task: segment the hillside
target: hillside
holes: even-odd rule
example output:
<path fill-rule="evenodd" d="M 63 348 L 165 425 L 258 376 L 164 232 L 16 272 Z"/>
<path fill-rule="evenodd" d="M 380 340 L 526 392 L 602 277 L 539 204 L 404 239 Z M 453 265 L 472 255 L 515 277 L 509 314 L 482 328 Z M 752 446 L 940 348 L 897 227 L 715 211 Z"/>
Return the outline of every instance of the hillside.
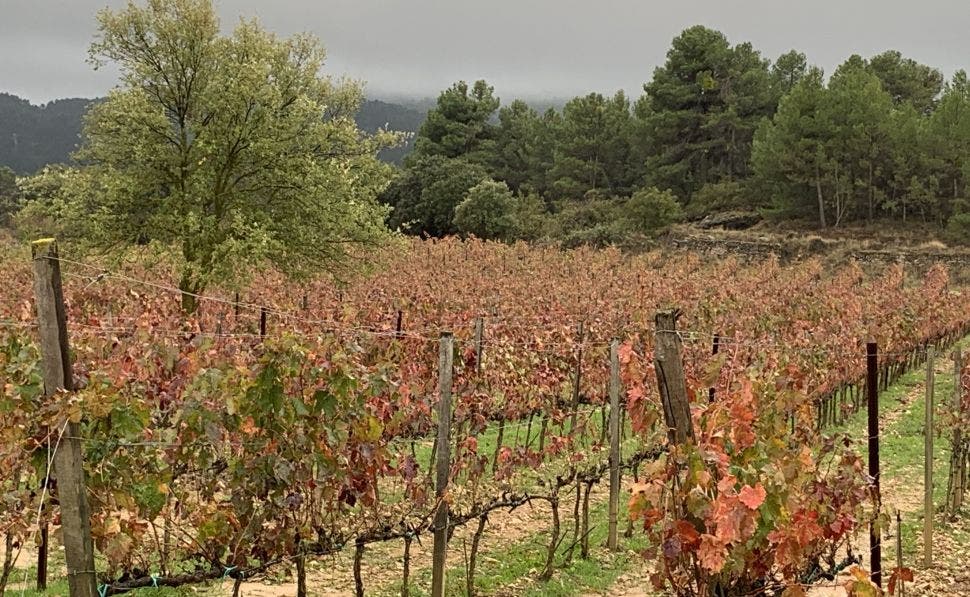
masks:
<path fill-rule="evenodd" d="M 20 174 L 31 173 L 48 164 L 66 162 L 79 141 L 83 115 L 92 100 L 77 98 L 55 100 L 43 105 L 34 105 L 14 95 L 0 93 L 0 166 L 7 166 Z"/>
<path fill-rule="evenodd" d="M 7 93 L 0 93 L 0 165 L 9 167 L 19 174 L 33 173 L 48 164 L 68 162 L 80 139 L 83 116 L 90 103 L 95 100 L 79 98 L 61 99 L 40 105 L 35 105 L 26 100 Z M 359 127 L 364 131 L 373 132 L 382 127 L 408 133 L 416 132 L 426 116 L 425 112 L 413 108 L 378 100 L 365 100 L 356 119 Z M 410 150 L 413 138 L 403 146 L 382 151 L 380 157 L 385 161 L 398 164 Z"/>

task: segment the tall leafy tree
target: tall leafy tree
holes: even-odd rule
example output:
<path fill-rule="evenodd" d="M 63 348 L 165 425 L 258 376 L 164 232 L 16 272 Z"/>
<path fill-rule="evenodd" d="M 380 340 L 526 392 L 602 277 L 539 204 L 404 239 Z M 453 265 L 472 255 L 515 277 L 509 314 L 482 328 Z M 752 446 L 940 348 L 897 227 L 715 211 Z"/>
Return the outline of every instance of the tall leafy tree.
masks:
<path fill-rule="evenodd" d="M 889 129 L 892 99 L 883 88 L 881 81 L 861 64 L 850 58 L 850 61 L 840 67 L 830 80 L 827 101 L 822 107 L 833 126 L 829 147 L 832 164 L 833 193 L 836 200 L 836 224 L 853 208 L 857 215 L 863 214 L 869 222 L 873 221 L 885 195 L 876 183 L 881 174 L 880 169 L 887 157 Z"/>
<path fill-rule="evenodd" d="M 89 112 L 85 124 L 85 142 L 78 155 L 84 166 L 80 176 L 69 177 L 65 195 L 76 204 L 77 228 L 83 241 L 103 248 L 152 240 L 161 248 L 173 248 L 181 258 L 181 287 L 185 309 L 195 309 L 195 295 L 214 281 L 236 281 L 261 264 L 270 263 L 291 274 L 301 275 L 353 265 L 352 248 L 380 243 L 387 235 L 383 222 L 387 210 L 375 200 L 389 177 L 374 155 L 388 138 L 365 138 L 352 120 L 361 98 L 361 86 L 320 77 L 325 54 L 318 41 L 306 35 L 281 40 L 252 21 L 241 21 L 231 34 L 223 36 L 211 0 L 149 0 L 144 7 L 130 3 L 119 11 L 105 9 L 98 14 L 98 33 L 89 53 L 96 66 L 111 64 L 121 71 L 121 85 Z"/>
<path fill-rule="evenodd" d="M 970 82 L 965 71 L 957 72 L 945 89 L 936 108 L 931 116 L 928 123 L 932 156 L 936 158 L 940 180 L 941 194 L 949 199 L 949 203 L 958 203 L 966 197 L 968 180 L 970 180 Z"/>
<path fill-rule="evenodd" d="M 506 183 L 489 180 L 484 180 L 469 190 L 464 200 L 455 208 L 454 219 L 455 229 L 464 234 L 471 234 L 481 239 L 496 240 L 511 240 L 515 229 L 515 224 L 512 214 L 516 200 Z"/>
<path fill-rule="evenodd" d="M 771 77 L 775 90 L 779 97 L 783 96 L 790 92 L 794 87 L 808 72 L 808 66 L 806 54 L 795 50 L 791 50 L 778 57 L 771 67 Z"/>
<path fill-rule="evenodd" d="M 869 71 L 878 77 L 896 105 L 911 104 L 920 114 L 929 114 L 933 109 L 937 99 L 943 88 L 944 79 L 940 70 L 919 63 L 912 59 L 903 57 L 899 51 L 890 50 L 870 58 L 868 65 Z"/>
<path fill-rule="evenodd" d="M 390 226 L 410 232 L 439 237 L 459 232 L 454 224 L 455 208 L 465 199 L 470 189 L 489 177 L 487 170 L 482 166 L 459 158 L 450 158 L 440 155 L 420 156 L 409 160 L 409 165 L 394 179 L 381 196 L 382 201 L 393 208 L 389 220 Z"/>
<path fill-rule="evenodd" d="M 555 177 L 553 170 L 561 132 L 563 125 L 563 115 L 551 106 L 542 115 L 537 123 L 537 130 L 533 172 L 531 181 L 534 192 L 544 196 L 550 196 Z"/>
<path fill-rule="evenodd" d="M 933 152 L 933 143 L 929 119 L 911 104 L 905 103 L 890 113 L 888 125 L 888 153 L 884 176 L 885 198 L 883 206 L 887 214 L 900 218 L 904 223 L 917 214 L 925 220 L 932 215 L 942 215 L 939 162 Z"/>
<path fill-rule="evenodd" d="M 630 191 L 630 144 L 629 131 L 631 122 L 630 105 L 624 93 L 620 90 L 611 99 L 595 93 L 573 99 L 564 106 L 555 151 L 552 186 L 555 195 L 560 197 L 581 198 L 590 191 L 596 190 L 608 195 L 625 194 Z"/>
<path fill-rule="evenodd" d="M 22 202 L 22 193 L 17 182 L 17 178 L 13 170 L 4 166 L 0 166 L 0 226 L 4 226 L 8 224 L 11 217 L 20 207 Z"/>
<path fill-rule="evenodd" d="M 765 120 L 754 138 L 752 159 L 756 180 L 773 194 L 776 203 L 783 205 L 797 213 L 816 213 L 820 228 L 826 228 L 831 218 L 827 212 L 829 186 L 828 182 L 829 154 L 828 142 L 832 137 L 833 124 L 828 118 L 829 114 L 824 108 L 827 92 L 822 71 L 812 67 L 782 100 L 772 121 Z"/>
<path fill-rule="evenodd" d="M 542 184 L 542 149 L 540 145 L 543 141 L 543 124 L 535 110 L 521 100 L 516 100 L 507 106 L 501 108 L 498 113 L 498 123 L 494 132 L 495 141 L 493 154 L 490 161 L 490 167 L 496 179 L 504 181 L 513 192 L 528 189 L 534 190 Z"/>
<path fill-rule="evenodd" d="M 655 70 L 653 80 L 643 87 L 651 103 L 644 133 L 650 137 L 652 150 L 646 163 L 647 182 L 659 187 L 673 189 L 684 201 L 705 184 L 745 176 L 749 173 L 750 148 L 754 132 L 760 120 L 774 112 L 776 104 L 767 63 L 750 44 L 731 45 L 722 33 L 699 25 L 686 30 L 673 40 L 665 64 Z"/>
<path fill-rule="evenodd" d="M 482 80 L 478 80 L 471 87 L 462 80 L 440 94 L 435 107 L 429 111 L 427 118 L 419 130 L 415 143 L 414 159 L 428 156 L 461 157 L 466 160 L 484 165 L 488 163 L 494 151 L 494 125 L 490 122 L 500 103 L 500 99 L 494 96 L 494 88 Z"/>
<path fill-rule="evenodd" d="M 808 205 L 814 204 L 820 227 L 837 226 L 849 219 L 864 218 L 870 221 L 887 209 L 894 209 L 898 200 L 909 201 L 922 192 L 912 187 L 905 170 L 913 164 L 900 163 L 895 152 L 910 149 L 919 140 L 918 123 L 914 129 L 903 115 L 892 112 L 892 100 L 877 77 L 867 71 L 863 62 L 849 59 L 832 77 L 827 88 L 820 70 L 811 68 L 782 101 L 772 121 L 764 123 L 756 136 L 753 152 L 753 162 L 759 186 L 772 190 L 777 199 L 803 212 Z M 911 107 L 909 117 L 917 118 Z M 897 170 L 901 178 L 895 181 Z"/>

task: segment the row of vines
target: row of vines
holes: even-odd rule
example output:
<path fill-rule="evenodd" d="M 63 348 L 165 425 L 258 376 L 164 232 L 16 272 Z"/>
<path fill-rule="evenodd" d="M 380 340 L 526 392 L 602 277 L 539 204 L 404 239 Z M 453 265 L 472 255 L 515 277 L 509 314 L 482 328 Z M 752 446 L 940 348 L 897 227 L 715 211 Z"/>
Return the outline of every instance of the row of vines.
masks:
<path fill-rule="evenodd" d="M 855 529 L 878 511 L 853 442 L 822 433 L 819 407 L 859 383 L 865 372 L 865 341 L 877 339 L 886 372 L 908 364 L 924 345 L 965 334 L 970 319 L 970 301 L 963 290 L 951 288 L 943 266 L 912 280 L 896 265 L 871 274 L 853 263 L 833 269 L 816 260 L 785 267 L 772 258 L 752 264 L 687 255 L 624 255 L 617 251 L 560 250 L 472 241 L 413 241 L 371 258 L 371 270 L 352 280 L 292 283 L 269 273 L 239 291 L 211 290 L 193 317 L 183 315 L 171 265 L 138 258 L 113 263 L 62 259 L 77 392 L 44 401 L 33 309 L 29 257 L 18 248 L 0 248 L 0 377 L 0 532 L 6 540 L 4 583 L 12 567 L 10 554 L 32 545 L 39 528 L 58 524 L 56 479 L 49 479 L 49 454 L 61 438 L 65 420 L 81 421 L 99 579 L 110 595 L 141 586 L 256 576 L 273 565 L 377 541 L 409 541 L 429 530 L 436 503 L 433 480 L 440 331 L 456 335 L 450 488 L 446 498 L 455 525 L 481 520 L 490 510 L 540 498 L 558 505 L 560 494 L 577 496 L 605 472 L 608 455 L 604 426 L 610 372 L 609 343 L 618 338 L 625 412 L 633 433 L 624 439 L 624 462 L 633 473 L 631 512 L 654 541 L 655 585 L 683 594 L 799 588 L 838 566 Z M 695 435 L 692 444 L 666 448 L 653 361 L 654 312 L 678 306 Z"/>

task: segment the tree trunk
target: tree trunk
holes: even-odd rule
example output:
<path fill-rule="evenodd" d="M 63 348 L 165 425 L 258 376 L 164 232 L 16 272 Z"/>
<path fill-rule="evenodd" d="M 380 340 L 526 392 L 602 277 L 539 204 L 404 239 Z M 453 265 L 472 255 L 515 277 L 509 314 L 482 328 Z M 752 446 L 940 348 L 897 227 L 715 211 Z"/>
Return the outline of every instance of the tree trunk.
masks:
<path fill-rule="evenodd" d="M 868 222 L 871 226 L 874 220 L 874 198 L 873 175 L 873 165 L 871 159 L 868 166 Z"/>
<path fill-rule="evenodd" d="M 815 179 L 819 214 L 819 219 L 820 229 L 823 230 L 827 227 L 824 205 L 824 199 L 822 189 L 820 169 L 818 165 L 816 165 L 816 175 Z"/>
<path fill-rule="evenodd" d="M 589 498 L 593 483 L 588 480 L 585 484 L 583 498 L 582 509 L 581 532 L 581 558 L 585 560 L 589 558 Z"/>
<path fill-rule="evenodd" d="M 203 283 L 187 269 L 182 274 L 179 284 L 179 289 L 181 292 L 181 303 L 182 311 L 187 314 L 191 314 L 196 312 L 199 306 L 198 296 L 203 289 Z"/>
<path fill-rule="evenodd" d="M 10 575 L 13 570 L 14 540 L 14 535 L 12 530 L 6 533 L 4 544 L 5 552 L 3 566 L 0 572 L 0 596 L 4 595 L 6 586 Z"/>
<path fill-rule="evenodd" d="M 555 560 L 555 554 L 560 542 L 560 524 L 559 507 L 558 490 L 554 489 L 550 500 L 550 504 L 552 511 L 552 525 L 549 545 L 547 551 L 547 556 L 544 571 L 539 575 L 539 580 L 546 581 L 550 579 L 553 573 Z"/>
<path fill-rule="evenodd" d="M 487 513 L 479 517 L 478 526 L 472 540 L 471 551 L 469 556 L 468 567 L 466 577 L 466 591 L 468 597 L 474 597 L 476 593 L 475 589 L 474 578 L 477 561 L 477 556 L 479 549 L 481 538 L 488 520 Z"/>
<path fill-rule="evenodd" d="M 410 563 L 410 549 L 413 538 L 409 535 L 404 538 L 403 571 L 401 591 L 401 597 L 409 597 Z"/>

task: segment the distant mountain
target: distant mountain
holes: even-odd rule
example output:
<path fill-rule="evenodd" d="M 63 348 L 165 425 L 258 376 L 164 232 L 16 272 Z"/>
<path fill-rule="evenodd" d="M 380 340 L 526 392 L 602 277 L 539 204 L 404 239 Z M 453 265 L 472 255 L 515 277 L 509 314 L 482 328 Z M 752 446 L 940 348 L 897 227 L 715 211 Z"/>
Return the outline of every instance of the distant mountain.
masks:
<path fill-rule="evenodd" d="M 414 139 L 413 133 L 417 132 L 425 120 L 427 111 L 379 100 L 365 100 L 356 117 L 357 127 L 366 132 L 374 132 L 381 129 L 410 133 L 405 145 L 384 150 L 378 155 L 381 159 L 389 163 L 400 164 L 413 147 Z"/>
<path fill-rule="evenodd" d="M 0 92 L 0 165 L 8 166 L 19 174 L 33 173 L 47 164 L 68 162 L 70 153 L 75 150 L 79 142 L 83 115 L 93 100 L 76 98 L 56 100 L 43 105 L 36 106 L 21 98 Z"/>
<path fill-rule="evenodd" d="M 33 105 L 28 101 L 7 93 L 0 93 L 0 166 L 8 166 L 19 174 L 30 174 L 49 164 L 70 162 L 70 155 L 80 143 L 83 116 L 90 104 L 96 100 L 76 98 L 57 100 L 41 105 Z M 365 100 L 356 118 L 359 127 L 366 132 L 373 132 L 381 128 L 408 133 L 416 133 L 426 117 L 426 111 L 377 100 Z M 411 149 L 413 144 L 413 134 L 406 145 L 381 151 L 380 158 L 390 163 L 399 164 Z"/>

